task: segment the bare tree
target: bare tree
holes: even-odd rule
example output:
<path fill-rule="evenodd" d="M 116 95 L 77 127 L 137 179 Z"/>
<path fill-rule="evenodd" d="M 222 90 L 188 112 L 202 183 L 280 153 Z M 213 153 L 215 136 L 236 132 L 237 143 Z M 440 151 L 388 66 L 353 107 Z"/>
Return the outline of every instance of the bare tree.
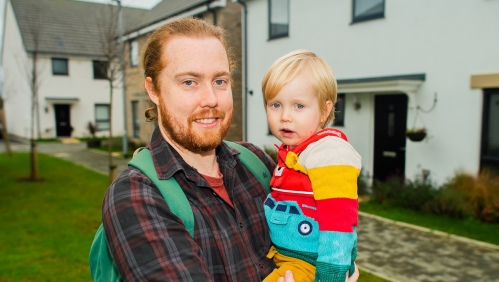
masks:
<path fill-rule="evenodd" d="M 115 179 L 117 171 L 117 167 L 112 158 L 113 134 L 113 93 L 116 88 L 119 88 L 123 78 L 122 66 L 123 54 L 123 44 L 119 42 L 120 28 L 119 22 L 120 18 L 119 9 L 110 3 L 107 5 L 103 6 L 102 14 L 97 22 L 99 26 L 100 43 L 102 48 L 103 56 L 104 57 L 99 66 L 102 72 L 106 74 L 106 78 L 109 85 L 109 127 L 108 148 L 109 170 L 109 182 L 111 183 Z"/>
<path fill-rule="evenodd" d="M 32 50 L 28 52 L 28 59 L 29 57 L 31 67 L 25 65 L 26 67 L 25 73 L 31 93 L 31 109 L 30 132 L 31 130 L 30 139 L 30 175 L 28 180 L 33 181 L 41 180 L 39 173 L 38 160 L 37 145 L 35 141 L 35 122 L 38 129 L 37 132 L 38 137 L 40 137 L 40 132 L 38 102 L 38 92 L 40 87 L 41 81 L 40 79 L 42 70 L 39 64 L 39 54 L 41 35 L 43 26 L 41 23 L 39 13 L 32 16 L 31 20 L 29 21 L 28 30 L 32 43 Z M 36 10 L 43 8 L 37 3 L 32 5 L 36 5 Z"/>

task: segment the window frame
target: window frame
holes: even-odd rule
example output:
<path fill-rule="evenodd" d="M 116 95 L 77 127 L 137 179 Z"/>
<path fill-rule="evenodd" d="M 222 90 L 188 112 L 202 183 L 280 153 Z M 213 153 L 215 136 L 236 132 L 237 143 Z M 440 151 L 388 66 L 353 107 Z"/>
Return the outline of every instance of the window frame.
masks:
<path fill-rule="evenodd" d="M 345 115 L 346 101 L 346 97 L 345 93 L 338 93 L 337 96 L 337 101 L 335 105 L 335 117 L 333 122 L 331 125 L 331 126 L 336 127 L 344 127 L 345 121 Z M 342 106 L 342 111 L 338 111 L 338 102 L 339 104 L 341 100 Z M 340 120 L 338 117 L 338 116 L 341 116 Z"/>
<path fill-rule="evenodd" d="M 130 58 L 129 56 L 130 63 L 130 67 L 135 68 L 133 67 L 138 67 L 139 61 L 139 45 L 137 40 L 131 40 L 129 44 L 129 50 Z M 136 47 L 135 49 L 131 46 L 136 45 Z M 135 52 L 132 51 L 135 50 Z"/>
<path fill-rule="evenodd" d="M 55 58 L 51 58 L 52 74 L 52 75 L 63 76 L 69 76 L 69 60 L 66 58 L 59 58 L 53 57 Z M 64 61 L 66 65 L 66 71 L 64 72 L 56 72 L 54 68 L 54 61 Z"/>
<path fill-rule="evenodd" d="M 132 136 L 135 138 L 140 138 L 140 121 L 138 117 L 139 117 L 139 105 L 140 107 L 139 101 L 135 100 L 133 101 L 131 101 L 132 121 Z"/>
<path fill-rule="evenodd" d="M 481 139 L 480 162 L 480 168 L 481 170 L 485 167 L 491 166 L 499 169 L 499 156 L 492 155 L 486 154 L 486 150 L 488 146 L 489 136 L 489 131 L 490 123 L 489 125 L 490 113 L 490 107 L 491 99 L 493 95 L 499 95 L 499 88 L 492 88 L 490 89 L 484 89 L 484 93 L 482 117 L 482 130 Z"/>
<path fill-rule="evenodd" d="M 108 69 L 107 66 L 108 62 L 107 61 L 97 60 L 92 60 L 93 78 L 93 79 L 97 79 L 102 80 L 100 79 L 106 80 L 108 79 L 108 75 L 107 73 Z M 106 68 L 105 72 L 101 70 L 102 65 L 106 64 Z M 97 73 L 96 70 L 98 69 L 100 69 Z M 103 74 L 104 72 L 105 74 L 105 75 Z M 101 65 L 96 65 L 99 64 Z"/>
<path fill-rule="evenodd" d="M 268 0 L 268 36 L 269 40 L 271 40 L 285 37 L 289 37 L 290 16 L 290 1 L 288 0 L 284 0 L 286 1 L 288 6 L 287 13 L 287 29 L 285 33 L 277 34 L 273 34 L 272 31 L 272 25 L 271 21 L 272 17 L 272 1 L 274 0 Z"/>
<path fill-rule="evenodd" d="M 94 104 L 94 120 L 97 131 L 106 131 L 110 129 L 110 104 L 106 103 L 98 103 Z M 107 119 L 98 119 L 97 114 L 97 108 L 99 107 L 103 107 L 103 106 L 107 107 Z M 103 122 L 107 122 L 108 126 L 107 128 L 102 128 L 98 125 Z"/>
<path fill-rule="evenodd" d="M 352 20 L 351 24 L 377 19 L 384 18 L 385 16 L 385 14 L 386 0 L 381 0 L 383 3 L 383 10 L 381 13 L 364 16 L 356 16 L 355 9 L 356 11 L 356 2 L 359 1 L 363 1 L 361 0 L 352 0 Z"/>

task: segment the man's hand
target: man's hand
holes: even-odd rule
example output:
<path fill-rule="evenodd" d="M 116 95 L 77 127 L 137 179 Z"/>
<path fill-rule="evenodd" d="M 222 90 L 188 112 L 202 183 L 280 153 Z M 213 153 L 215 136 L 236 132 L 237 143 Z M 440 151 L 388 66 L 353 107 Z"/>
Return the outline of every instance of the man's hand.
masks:
<path fill-rule="evenodd" d="M 347 282 L 356 282 L 358 279 L 360 274 L 357 266 L 356 263 L 354 263 L 355 267 L 355 271 L 353 275 L 347 279 Z"/>
<path fill-rule="evenodd" d="M 280 277 L 277 281 L 278 282 L 295 282 L 292 272 L 289 270 L 287 270 L 284 277 Z M 356 264 L 354 262 L 355 266 L 355 270 L 354 274 L 347 279 L 347 282 L 357 282 L 358 279 L 360 274 L 358 268 Z"/>

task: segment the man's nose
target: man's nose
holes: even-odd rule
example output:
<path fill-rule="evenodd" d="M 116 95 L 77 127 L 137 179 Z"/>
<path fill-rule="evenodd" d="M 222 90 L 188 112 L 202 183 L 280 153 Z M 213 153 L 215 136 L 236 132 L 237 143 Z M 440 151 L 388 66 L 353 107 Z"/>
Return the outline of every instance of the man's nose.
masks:
<path fill-rule="evenodd" d="M 218 102 L 218 99 L 215 91 L 213 85 L 212 87 L 211 83 L 204 87 L 201 94 L 202 95 L 201 100 L 201 107 L 212 107 L 210 108 L 217 106 Z"/>

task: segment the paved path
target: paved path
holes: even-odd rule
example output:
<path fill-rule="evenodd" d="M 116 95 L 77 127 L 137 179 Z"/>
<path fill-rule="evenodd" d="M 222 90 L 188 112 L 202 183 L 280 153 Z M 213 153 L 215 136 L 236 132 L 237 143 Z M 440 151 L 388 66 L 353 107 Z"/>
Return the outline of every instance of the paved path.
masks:
<path fill-rule="evenodd" d="M 440 281 L 444 282 L 465 281 L 476 281 L 499 282 L 499 247 L 454 236 L 444 236 L 429 232 L 423 228 L 414 227 L 407 224 L 397 223 L 366 214 L 359 216 L 358 241 L 358 257 L 357 262 L 360 268 L 391 281 Z M 107 173 L 107 155 L 104 153 L 86 149 L 85 144 L 40 144 L 38 148 L 40 152 L 45 152 L 53 155 L 82 165 L 105 174 Z M 126 167 L 127 161 L 121 158 L 115 158 L 119 171 Z M 13 151 L 27 151 L 29 146 L 21 144 L 13 144 Z M 0 152 L 4 151 L 5 146 L 0 140 Z M 362 277 L 358 280 L 362 282 Z"/>

